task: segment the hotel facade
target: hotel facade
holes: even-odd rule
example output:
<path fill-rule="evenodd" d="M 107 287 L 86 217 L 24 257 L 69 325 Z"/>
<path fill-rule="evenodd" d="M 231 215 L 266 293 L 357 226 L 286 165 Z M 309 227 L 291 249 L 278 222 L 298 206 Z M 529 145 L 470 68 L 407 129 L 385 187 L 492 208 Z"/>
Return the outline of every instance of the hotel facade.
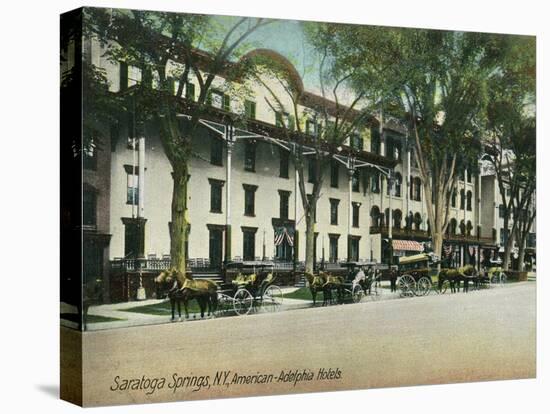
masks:
<path fill-rule="evenodd" d="M 291 153 L 295 148 L 284 132 L 300 121 L 306 134 L 315 135 L 319 124 L 310 116 L 312 104 L 334 105 L 324 98 L 306 90 L 296 69 L 286 58 L 271 50 L 257 50 L 252 53 L 265 54 L 287 70 L 288 77 L 304 98 L 297 109 L 302 116 L 297 120 L 267 104 L 271 93 L 260 83 L 248 85 L 249 94 L 231 93 L 239 88 L 226 86 L 224 78 L 216 78 L 209 97 L 210 108 L 201 121 L 203 128 L 193 139 L 189 173 L 187 216 L 190 224 L 187 249 L 190 269 L 196 273 L 221 274 L 225 263 L 233 261 L 272 261 L 282 270 L 291 270 L 301 266 L 305 258 L 305 218 Z M 136 258 L 144 263 L 140 272 L 152 274 L 169 265 L 172 188 L 171 168 L 159 138 L 159 126 L 152 122 L 146 123 L 140 135 L 136 134 L 132 115 L 115 126 L 105 125 L 105 136 L 100 145 L 89 149 L 83 163 L 84 278 L 104 280 L 104 301 L 132 300 L 135 280 L 128 277 L 137 273 Z M 388 263 L 390 252 L 396 257 L 431 249 L 422 183 L 406 133 L 397 120 L 374 116 L 335 152 L 326 172 L 316 210 L 315 257 L 318 265 L 336 265 L 343 260 Z M 501 246 L 502 218 L 498 216 L 500 201 L 494 174 L 461 170 L 451 201 L 449 229 L 445 239 L 444 252 L 456 265 L 471 263 L 477 266 L 485 259 L 496 259 Z M 112 62 L 104 56 L 103 46 L 92 40 L 85 40 L 83 52 L 92 64 L 104 70 L 113 94 L 129 94 L 142 80 L 140 71 L 122 62 Z M 290 100 L 273 79 L 267 77 L 262 81 L 278 94 L 284 107 L 292 108 Z M 185 100 L 194 101 L 199 87 L 192 79 L 185 87 Z M 238 127 L 224 121 L 227 114 L 241 114 L 246 120 L 245 126 Z M 76 54 L 69 46 L 62 71 L 70 68 Z M 310 193 L 315 174 L 306 167 L 306 190 Z M 187 114 L 181 113 L 182 123 Z"/>

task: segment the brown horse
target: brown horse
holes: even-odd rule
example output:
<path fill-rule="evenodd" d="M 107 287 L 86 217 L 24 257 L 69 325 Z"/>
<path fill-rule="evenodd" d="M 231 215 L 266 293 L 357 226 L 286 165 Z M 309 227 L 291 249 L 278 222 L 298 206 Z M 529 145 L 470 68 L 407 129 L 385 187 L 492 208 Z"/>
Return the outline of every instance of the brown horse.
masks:
<path fill-rule="evenodd" d="M 332 295 L 333 291 L 336 291 L 336 300 L 339 304 L 343 302 L 344 291 L 343 286 L 344 282 L 344 278 L 341 276 L 337 276 L 326 274 L 326 280 L 323 286 L 324 299 L 323 304 L 330 304 L 334 302 L 333 296 Z"/>
<path fill-rule="evenodd" d="M 476 287 L 478 283 L 477 278 L 477 273 L 474 267 L 470 265 L 465 266 L 457 269 L 442 269 L 439 274 L 439 280 L 438 285 L 440 290 L 445 280 L 449 281 L 452 293 L 459 292 L 460 290 L 460 283 L 463 282 L 463 292 L 469 292 L 469 282 L 472 281 Z"/>
<path fill-rule="evenodd" d="M 318 291 L 323 291 L 323 287 L 326 282 L 326 275 L 322 273 L 318 275 L 314 275 L 310 273 L 304 273 L 304 275 L 308 281 L 309 286 L 313 301 L 313 305 L 316 306 L 316 299 Z M 324 305 L 327 298 L 324 298 L 323 303 Z"/>
<path fill-rule="evenodd" d="M 164 292 L 167 293 L 171 305 L 172 321 L 175 321 L 175 309 L 177 304 L 178 315 L 181 320 L 181 303 L 183 301 L 186 318 L 189 318 L 188 309 L 188 304 L 189 300 L 194 299 L 199 303 L 202 318 L 208 305 L 208 315 L 217 308 L 217 286 L 214 281 L 204 280 L 195 280 L 178 271 L 177 269 L 171 268 L 160 273 L 154 280 Z"/>
<path fill-rule="evenodd" d="M 183 297 L 182 300 L 183 301 L 186 318 L 188 318 L 188 301 L 191 299 L 196 299 L 200 306 L 201 301 L 207 304 L 208 308 L 207 316 L 213 315 L 217 308 L 218 301 L 217 298 L 217 284 L 213 281 L 205 279 L 201 280 L 186 279 L 181 289 Z M 204 307 L 201 305 L 201 318 L 204 317 Z"/>

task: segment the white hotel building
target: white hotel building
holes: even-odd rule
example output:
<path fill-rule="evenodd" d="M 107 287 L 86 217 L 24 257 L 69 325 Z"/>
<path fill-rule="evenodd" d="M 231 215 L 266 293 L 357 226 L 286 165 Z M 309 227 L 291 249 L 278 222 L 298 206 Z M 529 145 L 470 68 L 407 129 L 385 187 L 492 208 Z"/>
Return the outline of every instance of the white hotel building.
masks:
<path fill-rule="evenodd" d="M 243 260 L 273 260 L 289 270 L 305 259 L 305 221 L 292 160 L 288 150 L 291 146 L 278 126 L 282 119 L 264 100 L 271 97 L 261 84 L 252 85 L 253 94 L 245 99 L 232 96 L 227 90 L 223 78 L 217 78 L 212 89 L 211 111 L 205 114 L 203 131 L 193 139 L 194 155 L 190 162 L 188 213 L 190 228 L 188 247 L 191 268 L 220 272 L 223 262 Z M 316 258 L 318 262 L 333 263 L 348 260 L 388 262 L 388 212 L 391 202 L 393 251 L 396 256 L 422 251 L 429 239 L 423 189 L 405 135 L 396 122 L 388 122 L 380 128 L 379 119 L 374 117 L 343 148 L 326 174 L 316 213 Z M 158 137 L 159 127 L 153 123 L 145 124 L 143 136 L 133 138 L 132 121 L 119 123 L 118 127 L 106 127 L 108 138 L 84 166 L 84 220 L 85 236 L 103 235 L 101 244 L 90 250 L 86 277 L 110 279 L 112 300 L 131 299 L 134 281 L 115 282 L 122 272 L 132 274 L 134 268 L 123 260 L 142 256 L 148 259 L 146 269 L 152 273 L 167 265 L 170 248 L 169 232 L 172 190 L 171 167 Z M 495 213 L 494 188 L 489 198 L 481 176 L 465 171 L 458 182 L 451 208 L 451 221 L 445 249 L 459 263 L 479 263 L 481 249 L 493 253 L 496 248 L 495 222 L 483 214 Z M 100 44 L 87 41 L 84 48 L 95 66 L 105 69 L 112 93 L 129 93 L 142 80 L 139 71 L 122 63 L 115 64 L 103 57 Z M 273 51 L 256 50 L 269 55 L 287 69 L 290 81 L 303 91 L 299 109 L 304 115 L 302 130 L 312 134 L 313 124 L 307 116 L 309 105 L 334 105 L 330 101 L 306 91 L 296 70 L 287 59 Z M 233 130 L 233 141 L 227 142 L 228 126 L 225 115 L 232 113 L 246 114 L 246 128 Z M 193 100 L 198 93 L 198 86 L 191 81 L 186 87 L 186 99 Z M 390 197 L 386 175 L 391 169 L 395 178 L 394 192 Z M 271 83 L 285 106 L 292 107 L 284 92 Z M 367 180 L 361 170 L 379 171 Z M 348 174 L 350 165 L 356 167 L 353 174 Z"/>

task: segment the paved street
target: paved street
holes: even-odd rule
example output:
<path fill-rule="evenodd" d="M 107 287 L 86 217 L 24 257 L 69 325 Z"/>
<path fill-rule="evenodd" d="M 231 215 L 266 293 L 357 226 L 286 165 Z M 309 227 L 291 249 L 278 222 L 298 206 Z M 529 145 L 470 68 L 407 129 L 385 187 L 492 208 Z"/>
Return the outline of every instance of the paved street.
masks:
<path fill-rule="evenodd" d="M 526 282 L 466 294 L 444 295 L 294 310 L 290 312 L 266 313 L 248 316 L 90 332 L 84 334 L 84 368 L 88 403 L 106 399 L 105 392 L 115 376 L 169 376 L 176 372 L 201 375 L 212 375 L 219 369 L 227 369 L 243 374 L 262 372 L 278 373 L 282 369 L 309 369 L 316 372 L 321 368 L 340 368 L 343 378 L 337 381 L 306 382 L 293 385 L 276 383 L 267 386 L 243 385 L 184 393 L 174 393 L 162 390 L 149 396 L 141 392 L 110 392 L 107 398 L 114 402 L 189 399 L 229 395 L 282 393 L 351 388 L 362 388 L 529 377 L 535 376 L 536 283 Z M 144 355 L 151 355 L 150 360 L 144 360 Z"/>

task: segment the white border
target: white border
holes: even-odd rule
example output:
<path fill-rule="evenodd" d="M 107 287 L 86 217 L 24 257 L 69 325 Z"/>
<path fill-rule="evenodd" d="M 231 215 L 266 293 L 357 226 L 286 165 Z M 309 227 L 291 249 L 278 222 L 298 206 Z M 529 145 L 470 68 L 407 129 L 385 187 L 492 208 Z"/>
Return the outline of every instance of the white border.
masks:
<path fill-rule="evenodd" d="M 0 91 L 2 113 L 0 150 L 2 263 L 0 275 L 1 287 L 1 365 L 2 396 L 0 403 L 6 412 L 72 413 L 78 409 L 55 398 L 58 380 L 58 197 L 59 193 L 58 118 L 58 14 L 83 5 L 80 1 L 33 2 L 20 0 L 3 4 Z M 548 219 L 544 213 L 548 207 L 544 192 L 549 166 L 544 164 L 543 153 L 550 151 L 544 132 L 549 105 L 543 90 L 550 90 L 548 68 L 543 66 L 548 53 L 548 12 L 541 1 L 483 1 L 464 0 L 451 2 L 391 0 L 385 2 L 341 0 L 323 3 L 282 0 L 269 2 L 237 0 L 218 1 L 212 0 L 189 1 L 183 0 L 133 0 L 105 1 L 87 0 L 86 6 L 109 6 L 218 14 L 244 15 L 355 23 L 533 34 L 537 35 L 538 74 L 539 216 L 537 220 L 539 253 L 547 246 Z M 538 379 L 531 380 L 360 391 L 163 404 L 151 406 L 100 408 L 97 412 L 124 412 L 130 409 L 134 412 L 244 412 L 279 413 L 298 410 L 325 412 L 352 412 L 461 413 L 468 412 L 531 413 L 542 412 L 549 405 L 543 391 L 548 392 L 548 359 L 544 351 L 548 349 L 548 303 L 541 299 L 549 293 L 544 273 L 548 268 L 547 255 L 538 254 Z"/>

